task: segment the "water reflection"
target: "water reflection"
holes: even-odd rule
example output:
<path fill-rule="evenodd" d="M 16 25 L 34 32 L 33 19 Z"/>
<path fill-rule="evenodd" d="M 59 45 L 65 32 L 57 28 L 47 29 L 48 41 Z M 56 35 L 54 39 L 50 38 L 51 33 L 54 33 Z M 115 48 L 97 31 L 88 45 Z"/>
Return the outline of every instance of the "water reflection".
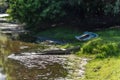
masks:
<path fill-rule="evenodd" d="M 6 76 L 4 72 L 3 73 L 3 68 L 0 68 L 0 80 L 6 80 Z"/>
<path fill-rule="evenodd" d="M 10 60 L 9 60 L 7 64 L 10 64 L 6 67 L 8 67 L 8 69 L 7 73 L 9 77 L 7 77 L 7 80 L 54 80 L 60 77 L 63 77 L 63 79 L 66 75 L 66 71 L 63 67 L 62 65 L 57 64 L 51 65 L 47 65 L 47 68 L 46 69 L 32 68 L 30 69 L 22 65 L 20 65 L 20 63 L 16 61 Z"/>
<path fill-rule="evenodd" d="M 67 74 L 67 70 L 64 68 L 62 64 L 59 64 L 59 62 L 57 63 L 52 63 L 52 65 L 48 64 L 45 63 L 45 67 L 47 68 L 40 68 L 41 65 L 38 65 L 38 67 L 34 67 L 30 68 L 26 66 L 21 62 L 16 60 L 10 59 L 9 60 L 8 55 L 10 55 L 10 53 L 18 52 L 22 52 L 20 50 L 20 46 L 25 45 L 30 46 L 30 49 L 34 47 L 36 45 L 34 44 L 29 44 L 16 41 L 17 42 L 13 41 L 15 42 L 6 42 L 4 45 L 6 46 L 2 48 L 1 46 L 0 51 L 0 66 L 1 64 L 0 69 L 0 80 L 58 80 L 58 78 L 61 79 L 61 78 L 65 78 Z M 38 59 L 37 60 L 36 62 L 36 59 L 31 58 L 35 63 L 34 65 L 38 62 L 40 62 L 40 63 L 44 60 L 46 60 L 46 57 L 45 57 L 42 59 L 41 60 L 42 57 L 43 56 L 39 57 L 37 58 L 38 57 L 34 57 Z M 53 58 L 55 62 L 57 61 L 57 58 L 51 57 L 51 59 L 50 57 L 51 61 L 47 61 L 51 63 Z M 28 63 L 29 61 L 32 62 L 30 61 L 32 60 L 28 59 Z"/>
<path fill-rule="evenodd" d="M 61 78 L 64 80 L 64 78 L 65 78 L 67 74 L 67 70 L 63 68 L 63 65 L 58 63 L 52 63 L 52 65 L 50 64 L 44 65 L 47 67 L 45 68 L 40 68 L 41 65 L 38 65 L 40 66 L 30 68 L 24 65 L 19 61 L 14 60 L 7 58 L 8 56 L 6 55 L 2 55 L 4 56 L 0 56 L 0 66 L 1 64 L 0 73 L 0 80 L 58 80 L 58 78 L 62 79 Z M 42 60 L 41 59 L 38 58 L 39 60 L 38 62 L 40 62 L 40 60 L 41 60 L 42 63 Z"/>

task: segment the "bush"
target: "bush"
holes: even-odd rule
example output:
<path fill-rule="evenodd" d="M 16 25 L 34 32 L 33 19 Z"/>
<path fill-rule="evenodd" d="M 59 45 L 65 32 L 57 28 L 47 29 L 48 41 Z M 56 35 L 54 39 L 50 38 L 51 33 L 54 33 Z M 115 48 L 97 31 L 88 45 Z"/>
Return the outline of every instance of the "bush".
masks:
<path fill-rule="evenodd" d="M 114 42 L 115 43 L 111 42 L 107 42 L 99 38 L 97 39 L 95 39 L 91 41 L 89 41 L 83 45 L 82 49 L 81 47 L 81 52 L 80 53 L 92 54 L 96 54 L 98 58 L 99 57 L 103 57 L 116 56 L 119 54 L 119 44 L 118 44 Z"/>

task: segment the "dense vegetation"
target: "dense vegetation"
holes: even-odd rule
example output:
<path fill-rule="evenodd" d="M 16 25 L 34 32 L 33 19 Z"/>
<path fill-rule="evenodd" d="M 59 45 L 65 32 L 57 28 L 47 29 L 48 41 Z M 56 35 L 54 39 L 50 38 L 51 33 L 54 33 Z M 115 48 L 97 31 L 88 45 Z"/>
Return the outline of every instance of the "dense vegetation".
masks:
<path fill-rule="evenodd" d="M 13 19 L 16 19 L 21 22 L 27 24 L 29 28 L 35 28 L 36 26 L 43 27 L 39 25 L 42 23 L 54 23 L 67 20 L 75 20 L 75 19 L 79 20 L 84 19 L 91 16 L 112 16 L 119 15 L 120 9 L 120 1 L 118 0 L 100 0 L 88 1 L 90 0 L 66 0 L 68 1 L 60 0 L 9 0 L 9 8 L 7 12 L 10 13 Z"/>

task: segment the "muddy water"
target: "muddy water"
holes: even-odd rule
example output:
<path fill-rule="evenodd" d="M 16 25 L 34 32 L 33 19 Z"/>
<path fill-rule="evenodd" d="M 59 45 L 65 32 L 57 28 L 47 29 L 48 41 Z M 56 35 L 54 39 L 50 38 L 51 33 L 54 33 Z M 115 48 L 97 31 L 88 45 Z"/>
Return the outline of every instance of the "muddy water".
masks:
<path fill-rule="evenodd" d="M 63 68 L 63 65 L 56 62 L 52 63 L 53 62 L 48 61 L 48 63 L 44 61 L 40 61 L 41 59 L 39 58 L 35 59 L 36 57 L 34 59 L 36 60 L 28 59 L 32 61 L 30 63 L 27 58 L 26 62 L 22 62 L 15 60 L 6 58 L 8 57 L 6 56 L 3 57 L 1 57 L 1 61 L 0 62 L 1 62 L 0 73 L 0 80 L 59 80 L 60 78 L 64 79 L 64 76 L 65 78 L 67 74 L 67 70 Z M 44 62 L 42 65 L 37 65 L 39 64 L 36 64 L 40 62 Z M 24 61 L 24 58 L 23 59 Z M 37 62 L 34 62 L 35 61 Z"/>
<path fill-rule="evenodd" d="M 1 46 L 0 44 L 0 80 L 80 80 L 82 76 L 83 78 L 85 71 L 85 67 L 83 67 L 87 64 L 88 60 L 89 59 L 83 58 L 81 58 L 71 54 L 72 55 L 41 55 L 40 51 L 45 49 L 49 49 L 48 45 L 47 47 L 45 46 L 31 43 L 27 43 L 18 41 L 9 41 L 9 40 L 4 43 L 5 42 L 0 42 Z"/>
<path fill-rule="evenodd" d="M 12 61 L 9 61 L 9 63 L 10 65 L 9 65 L 8 69 L 11 69 L 7 71 L 7 79 L 10 80 L 56 80 L 54 79 L 58 80 L 56 79 L 60 77 L 65 77 L 65 72 L 66 72 L 62 66 L 58 64 L 53 64 L 55 65 L 48 66 L 44 69 L 40 69 L 35 67 L 36 68 L 28 68 L 24 66 L 19 64 L 19 63 Z M 11 62 L 13 63 L 11 64 L 10 64 Z"/>
<path fill-rule="evenodd" d="M 23 54 L 21 55 L 22 52 L 30 52 L 35 50 L 36 51 L 46 47 L 41 46 L 37 46 L 36 48 L 35 44 L 30 44 L 22 42 L 16 41 L 8 41 L 1 38 L 1 34 L 0 36 L 0 80 L 66 80 L 65 77 L 67 76 L 68 72 L 69 71 L 65 68 L 66 62 L 66 58 L 65 56 L 49 55 L 43 56 L 35 54 L 37 55 L 35 55 L 29 54 L 31 55 L 25 54 Z M 7 15 L 2 15 L 0 14 L 0 27 L 1 31 L 8 30 L 4 33 L 9 32 L 9 29 L 13 29 L 13 31 L 20 28 L 19 27 L 20 25 L 8 23 L 5 18 L 1 18 L 2 17 L 9 16 Z M 25 50 L 20 50 L 24 48 L 28 48 Z M 37 48 L 40 47 L 42 48 Z"/>
<path fill-rule="evenodd" d="M 67 70 L 63 68 L 63 65 L 60 61 L 59 63 L 58 57 L 49 56 L 47 55 L 48 56 L 34 55 L 26 55 L 28 56 L 24 55 L 26 56 L 21 55 L 23 56 L 19 55 L 21 56 L 17 55 L 13 55 L 9 56 L 10 60 L 9 58 L 9 63 L 13 63 L 11 65 L 12 70 L 13 68 L 13 73 L 11 70 L 11 74 L 15 74 L 12 76 L 11 77 L 15 80 L 58 80 L 60 78 L 64 78 L 67 74 Z M 55 59 L 50 59 L 52 58 L 57 58 Z"/>
<path fill-rule="evenodd" d="M 20 49 L 17 48 L 21 46 L 17 43 L 19 42 L 15 43 L 13 41 L 13 44 L 6 44 L 8 45 L 4 48 L 5 49 L 1 48 L 0 59 L 0 80 L 62 80 L 60 79 L 64 80 L 64 79 L 67 75 L 67 69 L 64 68 L 64 61 L 66 60 L 65 57 L 65 56 L 60 57 L 60 56 L 53 55 L 49 55 L 43 56 L 45 55 L 39 55 L 35 54 L 35 55 L 33 54 L 32 56 L 32 53 L 28 54 L 20 54 Z M 15 54 L 14 53 L 15 50 L 15 53 L 16 53 L 18 54 Z M 19 54 L 17 52 L 19 51 Z M 11 49 L 13 50 L 8 50 Z M 10 47 L 11 46 L 13 47 Z"/>

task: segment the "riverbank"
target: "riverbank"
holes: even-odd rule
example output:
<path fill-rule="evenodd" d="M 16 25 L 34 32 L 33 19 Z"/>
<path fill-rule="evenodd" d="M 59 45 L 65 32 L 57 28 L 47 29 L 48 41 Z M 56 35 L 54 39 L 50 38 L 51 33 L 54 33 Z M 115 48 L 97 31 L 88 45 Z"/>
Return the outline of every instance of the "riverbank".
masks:
<path fill-rule="evenodd" d="M 0 63 L 4 71 L 2 72 L 7 73 L 4 75 L 9 77 L 5 77 L 9 80 L 20 80 L 18 79 L 24 80 L 24 79 L 28 80 L 30 79 L 37 80 L 41 79 L 42 80 L 49 80 L 47 79 L 56 80 L 64 79 L 67 80 L 94 80 L 98 79 L 102 80 L 106 79 L 110 80 L 110 79 L 114 80 L 118 80 L 119 79 L 120 69 L 119 70 L 120 63 L 119 65 L 120 57 L 119 59 L 120 53 L 119 47 L 120 45 L 120 34 L 120 30 L 119 26 L 117 26 L 112 28 L 96 31 L 92 31 L 99 35 L 99 37 L 92 39 L 88 41 L 79 41 L 75 39 L 75 36 L 77 36 L 81 35 L 84 31 L 72 28 L 55 27 L 48 30 L 42 31 L 38 33 L 35 34 L 35 36 L 42 37 L 48 37 L 45 39 L 49 39 L 56 40 L 62 42 L 66 42 L 63 44 L 56 43 L 49 41 L 50 40 L 39 42 L 38 40 L 37 44 L 33 42 L 32 43 L 28 42 L 24 42 L 16 40 L 12 40 L 7 37 L 1 35 L 0 42 L 1 45 L 0 50 L 1 54 L 0 55 L 1 56 Z M 51 51 L 59 50 L 63 50 L 70 49 L 77 46 L 80 46 L 79 50 L 75 51 L 70 51 L 70 54 L 66 54 L 52 55 L 41 55 L 40 53 L 44 52 L 44 50 L 48 50 L 52 49 Z M 26 36 L 23 38 L 27 40 Z M 43 69 L 41 72 L 41 68 Z"/>
<path fill-rule="evenodd" d="M 50 48 L 45 45 L 44 45 L 32 43 L 28 43 L 17 41 L 12 41 L 7 38 L 8 37 L 2 36 L 6 39 L 2 40 L 0 38 L 0 43 L 4 46 L 1 46 L 0 52 L 1 57 L 0 62 L 1 68 L 2 66 L 4 70 L 5 69 L 4 73 L 7 73 L 3 75 L 6 76 L 6 78 L 5 79 L 11 80 L 16 80 L 21 79 L 21 80 L 25 79 L 27 80 L 31 79 L 30 75 L 31 77 L 32 75 L 32 79 L 37 80 L 41 79 L 42 80 L 60 80 L 62 79 L 69 80 L 73 79 L 72 80 L 76 79 L 77 80 L 81 79 L 81 77 L 83 77 L 85 73 L 85 66 L 89 60 L 90 59 L 85 58 L 82 58 L 77 56 L 73 54 L 62 54 L 56 55 L 54 54 L 50 55 L 46 54 L 42 55 L 41 56 L 40 51 L 43 51 L 44 49 L 48 49 Z M 22 69 L 24 69 L 28 72 L 23 72 L 27 74 L 21 74 L 23 73 Z M 37 71 L 39 70 L 40 72 L 39 73 L 33 72 L 37 70 Z M 12 76 L 10 75 L 15 74 L 17 75 Z M 9 69 L 11 69 L 10 71 L 13 71 L 13 72 L 10 72 L 9 71 Z M 22 76 L 21 78 L 18 76 Z M 34 75 L 32 74 L 37 73 Z M 51 46 L 50 47 L 54 47 L 53 46 Z M 32 72 L 29 71 L 32 70 Z M 41 71 L 42 69 L 44 71 Z M 14 71 L 18 71 L 16 72 L 14 72 Z M 56 47 L 55 45 L 54 46 L 55 47 Z M 39 52 L 36 52 L 37 51 Z M 20 74 L 22 75 L 19 75 Z"/>
<path fill-rule="evenodd" d="M 60 47 L 65 48 L 71 47 L 79 45 L 81 46 L 81 49 L 75 53 L 74 54 L 78 55 L 80 57 L 85 57 L 93 59 L 88 63 L 86 67 L 84 79 L 83 77 L 82 80 L 97 80 L 95 79 L 102 80 L 106 80 L 104 79 L 111 80 L 118 80 L 119 78 L 117 74 L 120 74 L 118 66 L 120 66 L 119 62 L 120 58 L 119 59 L 120 53 L 119 47 L 120 43 L 120 31 L 119 33 L 120 29 L 119 26 L 116 26 L 111 28 L 99 30 L 94 32 L 98 34 L 99 36 L 98 38 L 92 39 L 88 41 L 82 42 L 78 41 L 74 38 L 76 35 L 80 35 L 83 31 L 76 30 L 67 28 L 56 28 L 49 30 L 51 29 L 38 33 L 39 36 L 46 36 L 54 38 L 61 40 L 64 40 L 69 41 L 68 43 L 64 45 L 60 45 Z"/>

